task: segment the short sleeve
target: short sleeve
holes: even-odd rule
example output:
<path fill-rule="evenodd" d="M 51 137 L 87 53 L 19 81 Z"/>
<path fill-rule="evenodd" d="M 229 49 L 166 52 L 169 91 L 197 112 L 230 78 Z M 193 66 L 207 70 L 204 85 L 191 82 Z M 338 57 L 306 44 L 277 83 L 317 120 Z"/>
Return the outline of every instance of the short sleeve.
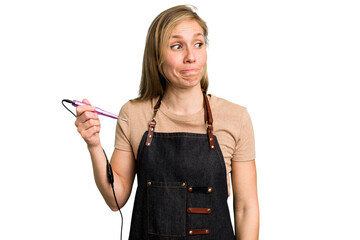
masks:
<path fill-rule="evenodd" d="M 244 108 L 242 116 L 240 120 L 240 131 L 239 135 L 236 140 L 235 152 L 234 152 L 233 156 L 232 161 L 247 161 L 255 159 L 255 147 L 254 132 L 252 122 L 249 114 L 246 108 Z"/>
<path fill-rule="evenodd" d="M 132 151 L 132 148 L 130 142 L 130 117 L 129 112 L 130 114 L 129 107 L 129 103 L 126 103 L 121 109 L 119 115 L 116 128 L 115 144 L 115 148 L 120 150 L 127 151 Z"/>

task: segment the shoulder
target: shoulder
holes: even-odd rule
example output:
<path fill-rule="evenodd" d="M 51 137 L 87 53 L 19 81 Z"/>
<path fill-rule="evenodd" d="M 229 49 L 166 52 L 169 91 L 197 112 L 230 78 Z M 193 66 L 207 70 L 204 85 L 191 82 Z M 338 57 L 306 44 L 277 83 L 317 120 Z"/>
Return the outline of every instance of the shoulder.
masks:
<path fill-rule="evenodd" d="M 154 99 L 150 99 L 152 100 L 148 100 L 140 101 L 130 100 L 123 105 L 120 111 L 120 115 L 124 114 L 125 115 L 129 116 L 135 114 L 137 114 L 145 112 L 152 112 Z"/>
<path fill-rule="evenodd" d="M 217 135 L 220 146 L 227 164 L 230 166 L 230 158 L 233 161 L 243 161 L 255 159 L 254 137 L 254 133 L 251 119 L 246 107 L 239 105 L 215 96 L 210 96 L 210 103 L 213 115 L 214 123 L 214 133 Z"/>
<path fill-rule="evenodd" d="M 121 110 L 126 111 L 128 111 L 142 109 L 146 108 L 151 107 L 152 100 L 138 101 L 134 100 L 130 100 L 124 104 L 121 109 Z"/>
<path fill-rule="evenodd" d="M 123 105 L 120 111 L 119 116 L 119 121 L 121 120 L 126 122 L 130 125 L 130 122 L 135 123 L 139 123 L 144 122 L 146 125 L 151 118 L 153 113 L 153 107 L 157 100 L 158 99 L 152 99 L 148 100 L 140 101 L 130 100 Z"/>
<path fill-rule="evenodd" d="M 214 115 L 219 115 L 220 118 L 225 120 L 226 119 L 230 120 L 233 119 L 239 121 L 239 119 L 243 119 L 244 117 L 246 118 L 248 114 L 247 112 L 247 108 L 241 105 L 237 104 L 234 103 L 222 98 L 213 95 L 209 95 L 210 102 L 210 106 L 212 111 Z"/>

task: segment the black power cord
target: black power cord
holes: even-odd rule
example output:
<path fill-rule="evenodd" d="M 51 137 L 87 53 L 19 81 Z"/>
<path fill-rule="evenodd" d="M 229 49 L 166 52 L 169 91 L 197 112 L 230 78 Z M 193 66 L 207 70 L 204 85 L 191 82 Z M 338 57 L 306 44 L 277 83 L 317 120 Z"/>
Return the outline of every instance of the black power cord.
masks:
<path fill-rule="evenodd" d="M 77 117 L 76 114 L 75 114 L 67 107 L 66 106 L 64 103 L 65 102 L 72 104 L 72 101 L 67 99 L 63 99 L 61 102 L 64 107 L 73 115 L 76 117 Z"/>
<path fill-rule="evenodd" d="M 121 225 L 120 236 L 120 240 L 122 240 L 123 219 L 123 216 L 119 206 L 117 200 L 114 188 L 114 178 L 112 169 L 111 165 L 103 148 L 101 149 L 103 150 L 107 163 L 106 170 L 107 168 L 107 174 L 108 180 L 112 188 L 113 193 L 115 202 L 117 206 L 120 213 L 121 219 Z M 67 99 L 63 99 L 61 102 L 64 107 L 71 113 L 76 117 L 77 117 L 76 114 L 71 111 L 64 103 L 64 102 L 71 103 L 72 105 L 72 101 Z"/>
<path fill-rule="evenodd" d="M 114 197 L 115 202 L 117 206 L 121 216 L 121 225 L 120 240 L 122 239 L 123 220 L 123 216 L 119 206 L 117 200 L 114 188 L 114 180 L 112 168 L 110 163 L 104 150 L 103 148 L 103 150 L 104 154 L 107 161 L 107 171 L 108 181 L 110 182 L 112 189 Z"/>

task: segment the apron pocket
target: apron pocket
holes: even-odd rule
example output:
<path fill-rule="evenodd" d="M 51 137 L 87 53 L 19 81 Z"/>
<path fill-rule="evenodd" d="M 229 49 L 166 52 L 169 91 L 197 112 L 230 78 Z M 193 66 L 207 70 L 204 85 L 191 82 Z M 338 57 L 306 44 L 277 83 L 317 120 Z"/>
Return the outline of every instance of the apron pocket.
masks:
<path fill-rule="evenodd" d="M 184 237 L 186 229 L 186 183 L 182 182 L 159 182 L 147 181 L 147 209 L 148 233 L 150 234 L 175 237 Z"/>

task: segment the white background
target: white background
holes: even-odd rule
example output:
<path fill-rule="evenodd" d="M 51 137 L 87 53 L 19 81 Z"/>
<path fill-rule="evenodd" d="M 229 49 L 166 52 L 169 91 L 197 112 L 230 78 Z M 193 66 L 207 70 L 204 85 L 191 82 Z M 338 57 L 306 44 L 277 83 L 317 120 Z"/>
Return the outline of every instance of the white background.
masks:
<path fill-rule="evenodd" d="M 0 201 L 1 239 L 119 239 L 120 215 L 108 209 L 94 183 L 90 159 L 85 144 L 75 129 L 74 118 L 60 103 L 63 98 L 82 100 L 85 96 L 95 105 L 116 114 L 125 102 L 137 96 L 145 39 L 148 27 L 157 14 L 174 5 L 189 3 L 198 7 L 198 14 L 207 22 L 209 29 L 208 66 L 210 85 L 208 92 L 247 107 L 255 128 L 260 214 L 260 239 L 360 239 L 359 225 L 360 211 L 359 178 L 360 142 L 359 86 L 360 74 L 360 7 L 358 1 L 343 0 L 261 1 L 126 1 L 34 0 L 30 1 L 4 0 L 0 4 L 1 153 L 0 182 L 1 196 Z M 113 151 L 116 120 L 102 117 L 101 141 L 109 156 Z M 127 205 L 123 208 L 124 222 L 123 240 L 128 236 L 133 200 L 133 194 Z"/>

